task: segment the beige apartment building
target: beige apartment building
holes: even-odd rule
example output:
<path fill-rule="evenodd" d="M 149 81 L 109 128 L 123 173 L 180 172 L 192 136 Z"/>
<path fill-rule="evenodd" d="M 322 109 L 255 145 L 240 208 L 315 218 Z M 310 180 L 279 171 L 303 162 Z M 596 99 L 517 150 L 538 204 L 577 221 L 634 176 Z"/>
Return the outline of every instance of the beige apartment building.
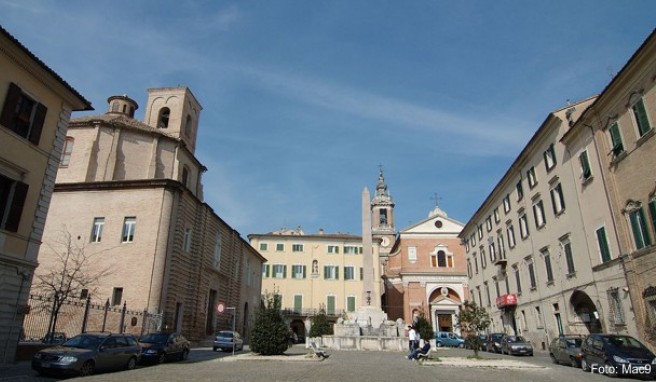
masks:
<path fill-rule="evenodd" d="M 472 299 L 492 312 L 493 323 L 490 330 L 522 334 L 543 349 L 550 339 L 561 334 L 613 333 L 633 335 L 654 348 L 654 323 L 656 319 L 656 263 L 654 239 L 656 235 L 656 179 L 651 171 L 656 164 L 653 122 L 656 118 L 656 94 L 654 87 L 656 56 L 656 36 L 653 32 L 622 69 L 599 95 L 553 112 L 547 118 L 460 234 L 466 246 Z"/>
<path fill-rule="evenodd" d="M 607 313 L 607 332 L 615 332 L 627 327 L 637 326 L 639 338 L 656 350 L 656 177 L 653 171 L 656 166 L 656 142 L 655 136 L 656 116 L 656 90 L 653 82 L 656 77 L 656 31 L 652 33 L 586 111 L 562 140 L 575 156 L 581 157 L 587 148 L 591 165 L 589 180 L 580 187 L 580 197 L 584 212 L 585 224 L 594 224 L 590 218 L 598 213 L 598 205 L 588 202 L 587 189 L 597 182 L 598 197 L 603 197 L 614 222 L 617 248 L 611 248 L 609 260 L 593 263 L 593 272 L 619 276 L 618 270 L 624 270 L 627 283 L 619 282 L 609 287 L 607 295 L 612 307 Z"/>
<path fill-rule="evenodd" d="M 90 103 L 9 33 L 0 26 L 0 137 L 0 362 L 13 362 L 24 316 L 27 309 L 28 293 L 34 270 L 38 264 L 38 252 L 42 242 L 42 236 L 46 218 L 49 208 L 61 153 L 70 117 L 72 111 L 92 110 Z"/>
<path fill-rule="evenodd" d="M 334 320 L 343 314 L 356 311 L 359 306 L 367 302 L 362 301 L 363 281 L 363 249 L 361 237 L 349 234 L 320 232 L 313 234 L 306 234 L 300 227 L 296 229 L 283 229 L 265 234 L 248 234 L 251 245 L 269 260 L 261 267 L 262 285 L 262 293 L 276 294 L 281 298 L 282 308 L 290 319 L 290 328 L 300 337 L 305 337 L 309 323 L 308 319 L 322 309 Z M 375 293 L 371 293 L 371 298 L 380 298 Z"/>
<path fill-rule="evenodd" d="M 64 147 L 43 239 L 48 245 L 41 248 L 37 276 L 48 277 L 48 272 L 60 266 L 61 238 L 71 238 L 72 246 L 90 256 L 88 272 L 108 269 L 110 273 L 86 285 L 77 285 L 70 297 L 83 299 L 88 296 L 94 301 L 148 313 L 149 322 L 143 322 L 141 317 L 128 318 L 127 331 L 137 334 L 145 330 L 176 330 L 192 340 L 204 340 L 220 329 L 230 329 L 234 320 L 237 330 L 246 335 L 260 300 L 260 268 L 265 259 L 203 201 L 202 174 L 207 170 L 195 156 L 201 106 L 188 87 L 178 87 L 149 89 L 143 123 L 134 117 L 139 104 L 125 95 L 108 97 L 108 113 L 75 118 L 71 121 Z M 219 301 L 234 309 L 225 314 L 217 314 L 216 307 Z M 35 282 L 31 293 L 43 293 Z"/>
<path fill-rule="evenodd" d="M 468 280 L 466 270 L 465 251 L 458 236 L 464 225 L 448 216 L 437 205 L 427 218 L 399 231 L 390 253 L 383 261 L 383 279 L 385 283 L 385 291 L 383 308 L 391 320 L 403 319 L 407 323 L 413 322 L 418 315 L 423 315 L 432 325 L 435 331 L 460 332 L 456 325 L 457 321 L 456 317 L 463 302 L 469 298 Z"/>

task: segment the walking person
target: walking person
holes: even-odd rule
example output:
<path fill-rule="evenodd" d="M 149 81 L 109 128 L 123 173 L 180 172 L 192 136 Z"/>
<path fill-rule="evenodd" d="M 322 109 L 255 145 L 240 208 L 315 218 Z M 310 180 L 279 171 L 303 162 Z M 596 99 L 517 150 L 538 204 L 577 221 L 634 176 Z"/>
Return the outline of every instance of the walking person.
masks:
<path fill-rule="evenodd" d="M 408 326 L 409 332 L 409 349 L 410 355 L 418 346 L 418 334 L 415 329 L 414 326 Z"/>

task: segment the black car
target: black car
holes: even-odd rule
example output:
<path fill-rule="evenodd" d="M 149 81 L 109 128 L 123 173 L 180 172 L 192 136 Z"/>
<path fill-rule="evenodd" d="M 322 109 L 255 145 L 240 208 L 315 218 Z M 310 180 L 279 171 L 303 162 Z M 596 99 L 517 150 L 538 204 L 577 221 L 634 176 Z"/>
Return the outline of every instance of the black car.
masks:
<path fill-rule="evenodd" d="M 161 332 L 157 333 L 150 333 L 139 338 L 139 342 L 142 347 L 143 351 L 141 359 L 142 363 L 163 363 L 169 360 L 183 360 L 187 359 L 190 349 L 190 342 L 179 333 L 174 333 Z"/>
<path fill-rule="evenodd" d="M 62 344 L 44 349 L 38 352 L 33 356 L 31 364 L 32 368 L 42 375 L 57 374 L 65 374 L 86 376 L 98 371 L 106 371 L 130 369 L 134 369 L 140 357 L 141 349 L 136 339 L 132 335 L 103 333 L 95 334 L 84 333 L 76 336 Z"/>
<path fill-rule="evenodd" d="M 504 337 L 505 333 L 492 333 L 487 336 L 486 350 L 489 352 L 501 353 L 501 344 L 502 346 L 501 339 Z"/>
<path fill-rule="evenodd" d="M 582 357 L 581 364 L 583 370 L 602 373 L 612 377 L 619 375 L 641 377 L 656 377 L 656 358 L 654 354 L 639 341 L 633 337 L 626 335 L 598 334 L 590 334 L 583 342 L 581 348 Z"/>
<path fill-rule="evenodd" d="M 553 363 L 559 364 L 566 364 L 576 368 L 580 367 L 582 357 L 581 348 L 580 350 L 584 338 L 577 336 L 562 336 L 553 339 L 549 347 L 549 354 Z"/>

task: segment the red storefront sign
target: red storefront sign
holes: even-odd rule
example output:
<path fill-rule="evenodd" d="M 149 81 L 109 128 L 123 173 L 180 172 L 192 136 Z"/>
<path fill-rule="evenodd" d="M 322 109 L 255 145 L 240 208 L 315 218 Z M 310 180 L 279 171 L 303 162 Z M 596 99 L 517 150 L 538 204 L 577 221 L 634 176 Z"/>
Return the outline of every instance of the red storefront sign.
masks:
<path fill-rule="evenodd" d="M 514 294 L 504 294 L 496 299 L 496 302 L 497 308 L 500 308 L 512 306 L 516 306 L 517 304 L 517 296 Z"/>

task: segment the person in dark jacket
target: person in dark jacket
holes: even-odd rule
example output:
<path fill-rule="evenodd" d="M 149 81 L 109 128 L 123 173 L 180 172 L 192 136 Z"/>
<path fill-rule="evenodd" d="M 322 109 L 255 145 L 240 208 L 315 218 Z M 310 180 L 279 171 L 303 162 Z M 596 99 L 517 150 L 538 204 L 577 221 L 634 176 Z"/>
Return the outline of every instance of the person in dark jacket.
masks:
<path fill-rule="evenodd" d="M 412 352 L 408 357 L 408 359 L 413 360 L 417 360 L 419 354 L 427 354 L 431 347 L 429 341 L 424 341 L 424 345 L 420 348 L 417 348 L 414 350 Z"/>

